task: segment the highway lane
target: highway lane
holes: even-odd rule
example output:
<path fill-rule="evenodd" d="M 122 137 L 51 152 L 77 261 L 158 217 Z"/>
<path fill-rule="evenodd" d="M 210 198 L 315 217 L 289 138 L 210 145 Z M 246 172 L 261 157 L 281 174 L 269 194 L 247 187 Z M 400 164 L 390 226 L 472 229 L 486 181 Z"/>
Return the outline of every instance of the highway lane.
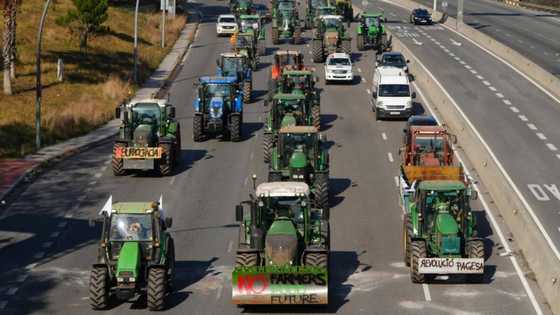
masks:
<path fill-rule="evenodd" d="M 158 178 L 143 174 L 114 178 L 107 166 L 112 144 L 104 145 L 66 160 L 42 176 L 3 212 L 2 226 L 36 235 L 30 240 L 3 250 L 0 268 L 0 299 L 7 314 L 127 314 L 146 313 L 144 302 L 122 303 L 105 312 L 91 312 L 87 298 L 89 269 L 95 258 L 99 229 L 88 227 L 88 219 L 93 218 L 110 194 L 117 200 L 151 200 L 163 193 L 167 214 L 174 217 L 173 233 L 177 249 L 178 289 L 170 298 L 169 314 L 236 314 L 244 311 L 230 304 L 231 290 L 229 284 L 237 237 L 237 227 L 233 219 L 233 205 L 246 198 L 251 185 L 248 176 L 255 173 L 261 182 L 266 176 L 266 166 L 262 162 L 261 129 L 265 110 L 261 102 L 246 105 L 245 140 L 237 144 L 213 140 L 194 144 L 191 139 L 193 83 L 199 75 L 214 73 L 214 57 L 228 47 L 227 39 L 214 37 L 213 17 L 224 9 L 221 2 L 210 2 L 200 8 L 206 16 L 184 66 L 171 88 L 171 99 L 177 106 L 177 116 L 182 124 L 183 151 L 181 164 L 175 177 Z M 370 108 L 368 90 L 372 73 L 372 52 L 354 54 L 357 73 L 365 80 L 351 85 L 325 85 L 321 65 L 316 65 L 321 79 L 324 132 L 331 142 L 332 266 L 331 306 L 325 309 L 310 309 L 314 312 L 349 314 L 529 314 L 534 313 L 528 298 L 507 258 L 500 256 L 500 242 L 482 213 L 478 211 L 484 236 L 488 236 L 487 248 L 490 252 L 485 284 L 440 283 L 426 286 L 411 284 L 402 262 L 401 236 L 402 212 L 398 204 L 394 179 L 398 171 L 397 150 L 400 144 L 403 121 L 376 122 Z M 256 73 L 255 86 L 259 97 L 266 86 L 267 68 Z M 251 311 L 266 313 L 299 313 L 308 309 L 288 309 L 258 308 Z M 306 52 L 306 60 L 310 61 L 309 46 L 297 46 Z M 266 65 L 272 58 L 268 56 L 262 61 Z M 482 206 L 477 203 L 474 209 L 481 210 Z M 44 257 L 34 256 L 43 251 Z"/>
<path fill-rule="evenodd" d="M 556 14 L 506 6 L 498 2 L 489 0 L 464 1 L 464 21 L 471 26 L 514 49 L 556 76 L 560 76 L 560 42 L 557 37 L 560 32 L 560 20 L 558 15 Z M 450 0 L 446 11 L 455 18 L 457 10 L 457 0 Z M 430 0 L 416 0 L 431 8 L 434 2 Z M 438 11 L 443 12 L 441 5 L 443 1 L 438 1 Z"/>

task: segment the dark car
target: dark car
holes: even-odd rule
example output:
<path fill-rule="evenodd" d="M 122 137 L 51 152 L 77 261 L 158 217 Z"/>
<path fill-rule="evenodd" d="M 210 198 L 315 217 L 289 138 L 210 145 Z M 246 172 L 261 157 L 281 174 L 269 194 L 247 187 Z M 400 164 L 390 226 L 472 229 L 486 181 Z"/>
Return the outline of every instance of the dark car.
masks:
<path fill-rule="evenodd" d="M 418 8 L 413 10 L 410 16 L 410 22 L 416 25 L 417 24 L 425 24 L 430 25 L 433 23 L 431 15 L 428 10 L 420 8 Z"/>
<path fill-rule="evenodd" d="M 376 67 L 394 67 L 402 69 L 408 74 L 408 65 L 409 61 L 404 57 L 402 53 L 398 52 L 386 52 L 377 56 Z"/>

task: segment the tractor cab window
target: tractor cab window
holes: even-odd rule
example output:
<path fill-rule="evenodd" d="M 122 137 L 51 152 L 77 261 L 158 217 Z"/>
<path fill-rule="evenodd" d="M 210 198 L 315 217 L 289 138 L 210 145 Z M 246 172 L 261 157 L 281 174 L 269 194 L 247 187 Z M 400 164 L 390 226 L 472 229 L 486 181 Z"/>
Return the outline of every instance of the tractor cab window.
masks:
<path fill-rule="evenodd" d="M 430 136 L 418 135 L 415 139 L 415 151 L 421 153 L 432 153 L 441 154 L 444 149 L 444 141 L 442 137 L 438 136 Z"/>
<path fill-rule="evenodd" d="M 289 54 L 284 54 L 286 55 L 280 55 L 278 56 L 279 60 L 279 63 L 283 65 L 297 65 L 297 56 Z"/>
<path fill-rule="evenodd" d="M 323 19 L 323 21 L 326 29 L 333 28 L 338 28 L 340 24 L 340 19 L 336 18 L 327 18 Z"/>
<path fill-rule="evenodd" d="M 282 155 L 288 160 L 292 154 L 297 151 L 303 151 L 307 154 L 311 152 L 307 152 L 305 151 L 314 148 L 314 142 L 315 144 L 314 137 L 310 134 L 297 134 L 287 133 L 282 135 L 282 139 L 280 151 L 284 153 Z"/>
<path fill-rule="evenodd" d="M 318 15 L 320 16 L 325 15 L 330 15 L 335 13 L 335 12 L 334 8 L 326 7 L 328 8 L 322 8 L 318 9 L 319 13 Z"/>
<path fill-rule="evenodd" d="M 157 103 L 137 103 L 132 109 L 133 117 L 133 121 L 136 125 L 145 124 L 150 124 L 148 125 L 156 124 L 159 122 L 161 114 L 159 106 Z"/>
<path fill-rule="evenodd" d="M 282 100 L 283 106 L 280 106 L 280 112 L 285 114 L 286 113 L 293 113 L 299 111 L 302 106 L 301 105 L 301 101 L 299 100 Z"/>
<path fill-rule="evenodd" d="M 235 74 L 238 72 L 242 71 L 243 67 L 243 59 L 241 58 L 223 58 L 223 69 L 225 73 L 230 74 Z"/>
<path fill-rule="evenodd" d="M 303 199 L 300 197 L 293 196 L 295 197 L 278 197 L 271 199 L 270 208 L 275 210 L 274 217 L 287 217 L 292 219 L 298 225 L 303 225 L 305 220 L 304 215 L 304 207 L 305 203 Z"/>
<path fill-rule="evenodd" d="M 402 55 L 397 55 L 385 54 L 382 58 L 382 64 L 388 66 L 392 66 L 401 68 L 406 66 L 406 62 L 403 57 Z"/>
<path fill-rule="evenodd" d="M 229 96 L 231 92 L 230 90 L 230 86 L 226 84 L 208 84 L 206 87 L 208 95 L 221 97 L 225 97 Z"/>
<path fill-rule="evenodd" d="M 289 10 L 293 10 L 294 8 L 293 2 L 285 1 L 283 2 L 279 2 L 278 5 L 278 9 L 282 11 Z"/>
<path fill-rule="evenodd" d="M 457 191 L 427 191 L 424 200 L 424 213 L 421 214 L 424 216 L 424 222 L 434 222 L 434 216 L 440 213 L 450 213 L 456 216 L 460 215 L 463 210 L 462 204 L 463 194 Z"/>
<path fill-rule="evenodd" d="M 111 216 L 110 241 L 152 241 L 153 237 L 152 232 L 152 217 L 148 215 L 126 214 L 116 214 Z"/>
<path fill-rule="evenodd" d="M 307 86 L 308 88 L 308 81 L 305 76 L 290 76 L 289 79 L 285 80 L 285 87 L 288 91 L 292 91 L 293 89 L 297 89 L 304 90 Z"/>
<path fill-rule="evenodd" d="M 381 24 L 381 20 L 380 17 L 367 17 L 366 19 L 365 17 L 365 22 L 368 27 L 374 27 L 379 28 Z"/>

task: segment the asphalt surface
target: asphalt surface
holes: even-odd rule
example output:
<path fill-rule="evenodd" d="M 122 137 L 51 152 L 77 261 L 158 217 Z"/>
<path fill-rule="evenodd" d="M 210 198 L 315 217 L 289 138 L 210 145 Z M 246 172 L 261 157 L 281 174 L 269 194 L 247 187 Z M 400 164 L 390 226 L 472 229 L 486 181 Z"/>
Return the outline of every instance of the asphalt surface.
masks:
<path fill-rule="evenodd" d="M 534 11 L 517 7 L 511 7 L 495 1 L 487 0 L 470 0 L 464 2 L 464 22 L 469 25 L 504 44 L 514 49 L 556 76 L 560 76 L 560 41 L 557 36 L 560 32 L 560 16 L 554 13 Z M 457 0 L 447 0 L 448 5 L 446 12 L 451 16 L 455 17 L 457 12 Z M 430 0 L 414 0 L 431 8 L 434 3 Z M 437 5 L 440 12 L 444 12 L 442 5 L 443 1 L 439 0 Z"/>
<path fill-rule="evenodd" d="M 215 37 L 215 16 L 226 11 L 223 2 L 208 1 L 198 7 L 205 17 L 183 67 L 171 88 L 171 100 L 177 107 L 177 116 L 182 125 L 183 148 L 180 166 L 173 177 L 158 178 L 147 173 L 115 178 L 108 167 L 112 143 L 107 144 L 67 159 L 37 179 L 13 202 L 0 211 L 0 232 L 26 233 L 29 237 L 3 250 L 0 262 L 0 313 L 13 314 L 128 314 L 147 313 L 144 299 L 112 305 L 109 311 L 93 312 L 88 305 L 88 280 L 91 264 L 95 262 L 99 225 L 89 227 L 89 219 L 94 218 L 110 194 L 115 201 L 134 201 L 157 200 L 162 193 L 167 215 L 174 218 L 172 233 L 175 239 L 177 259 L 177 291 L 169 297 L 168 314 L 236 314 L 244 312 L 267 313 L 412 314 L 535 314 L 526 291 L 503 249 L 494 227 L 490 225 L 480 202 L 473 205 L 480 223 L 480 234 L 485 238 L 488 257 L 484 284 L 466 284 L 458 277 L 427 285 L 412 284 L 402 261 L 401 235 L 402 215 L 395 183 L 399 162 L 398 154 L 404 121 L 376 122 L 369 103 L 374 52 L 354 53 L 356 81 L 352 84 L 324 86 L 322 66 L 316 64 L 322 90 L 322 128 L 331 143 L 331 227 L 332 235 L 330 305 L 326 308 L 260 308 L 245 310 L 231 305 L 230 277 L 237 243 L 237 226 L 234 220 L 234 205 L 247 198 L 251 185 L 250 176 L 255 173 L 261 182 L 266 176 L 261 145 L 265 109 L 262 104 L 273 47 L 269 42 L 268 56 L 262 58 L 262 67 L 255 75 L 255 95 L 259 101 L 245 106 L 244 140 L 236 144 L 213 139 L 198 144 L 191 140 L 193 84 L 199 76 L 215 73 L 214 59 L 220 52 L 228 50 L 228 39 Z M 305 52 L 307 62 L 311 62 L 310 48 L 305 44 L 297 47 Z M 417 111 L 422 112 L 422 99 L 418 99 Z"/>

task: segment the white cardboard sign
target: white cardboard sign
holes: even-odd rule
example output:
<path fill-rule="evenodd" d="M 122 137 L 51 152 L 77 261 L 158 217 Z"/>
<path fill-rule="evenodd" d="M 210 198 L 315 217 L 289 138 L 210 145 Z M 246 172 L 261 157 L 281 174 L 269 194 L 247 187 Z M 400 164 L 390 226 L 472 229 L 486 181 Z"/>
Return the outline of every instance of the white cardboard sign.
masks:
<path fill-rule="evenodd" d="M 480 274 L 484 273 L 484 258 L 420 258 L 418 262 L 419 266 L 418 267 L 419 273 L 424 274 Z"/>

